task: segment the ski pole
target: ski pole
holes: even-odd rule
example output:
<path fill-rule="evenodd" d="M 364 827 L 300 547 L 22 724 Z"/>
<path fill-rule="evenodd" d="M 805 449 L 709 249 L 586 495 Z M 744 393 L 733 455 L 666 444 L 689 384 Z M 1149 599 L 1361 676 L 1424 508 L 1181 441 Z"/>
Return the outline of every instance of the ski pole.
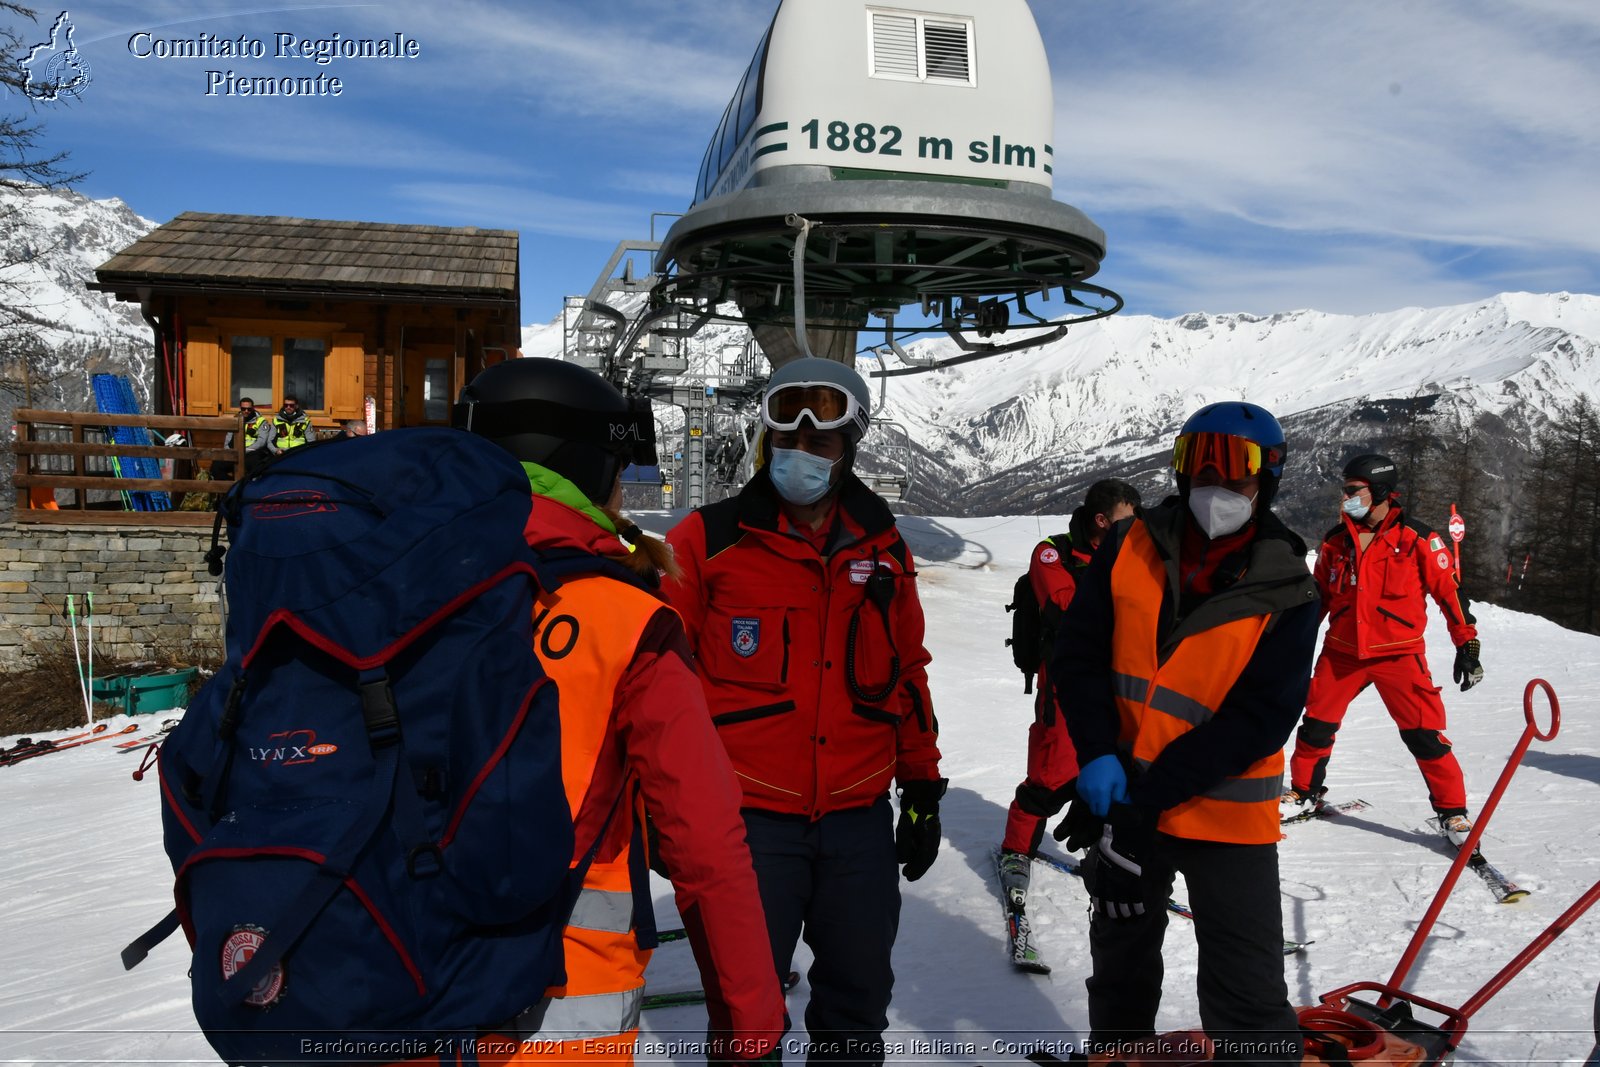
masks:
<path fill-rule="evenodd" d="M 1560 721 L 1559 703 L 1552 687 L 1545 680 L 1536 678 L 1528 681 L 1524 695 L 1525 728 L 1466 840 L 1460 849 L 1427 911 L 1417 928 L 1388 983 L 1388 988 L 1398 990 L 1420 951 L 1423 943 L 1464 868 L 1476 851 L 1477 845 L 1501 797 L 1534 738 L 1547 742 L 1553 739 L 1559 731 Z M 1550 723 L 1548 731 L 1541 731 L 1534 718 L 1533 695 L 1536 688 L 1543 689 L 1550 706 Z M 1380 1008 L 1387 1006 L 1390 998 L 1386 995 L 1380 1002 Z"/>
<path fill-rule="evenodd" d="M 87 686 L 85 680 L 83 661 L 78 639 L 75 604 L 73 596 L 69 593 L 66 598 L 66 611 L 72 638 L 77 675 L 80 683 L 80 689 L 85 705 L 88 722 L 92 725 L 92 713 L 89 708 L 89 700 Z"/>

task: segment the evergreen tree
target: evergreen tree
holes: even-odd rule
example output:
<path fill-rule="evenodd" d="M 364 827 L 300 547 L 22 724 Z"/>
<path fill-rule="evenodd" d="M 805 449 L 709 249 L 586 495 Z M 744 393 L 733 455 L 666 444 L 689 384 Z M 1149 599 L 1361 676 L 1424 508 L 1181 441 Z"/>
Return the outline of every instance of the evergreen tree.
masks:
<path fill-rule="evenodd" d="M 1515 543 L 1533 558 L 1518 598 L 1522 605 L 1566 627 L 1600 633 L 1600 413 L 1586 396 L 1581 398 L 1560 410 L 1538 439 L 1525 506 L 1518 510 L 1523 529 Z"/>

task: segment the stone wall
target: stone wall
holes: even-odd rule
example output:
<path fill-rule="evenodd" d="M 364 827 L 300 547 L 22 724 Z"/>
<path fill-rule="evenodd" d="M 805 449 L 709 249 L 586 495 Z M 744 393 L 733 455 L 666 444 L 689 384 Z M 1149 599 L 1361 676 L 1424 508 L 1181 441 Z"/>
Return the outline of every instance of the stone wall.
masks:
<path fill-rule="evenodd" d="M 161 529 L 120 526 L 56 526 L 0 524 L 0 671 L 28 667 L 40 656 L 71 647 L 72 637 L 64 622 L 65 598 L 71 593 L 81 618 L 84 594 L 93 591 L 95 661 L 124 662 L 157 659 L 157 650 L 197 663 L 221 659 L 221 623 L 217 579 L 209 575 L 203 557 L 210 546 L 210 528 Z"/>

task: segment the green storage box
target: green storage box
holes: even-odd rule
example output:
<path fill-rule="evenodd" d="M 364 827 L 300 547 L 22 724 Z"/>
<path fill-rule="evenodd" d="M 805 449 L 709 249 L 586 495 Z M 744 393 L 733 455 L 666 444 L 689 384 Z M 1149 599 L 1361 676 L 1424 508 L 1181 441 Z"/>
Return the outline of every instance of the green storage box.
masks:
<path fill-rule="evenodd" d="M 187 708 L 190 684 L 197 672 L 196 668 L 191 667 L 157 674 L 131 677 L 127 681 L 125 713 L 132 715 L 152 713 L 176 708 Z"/>
<path fill-rule="evenodd" d="M 125 705 L 131 675 L 123 674 L 113 674 L 94 678 L 92 684 L 92 695 L 95 701 Z"/>

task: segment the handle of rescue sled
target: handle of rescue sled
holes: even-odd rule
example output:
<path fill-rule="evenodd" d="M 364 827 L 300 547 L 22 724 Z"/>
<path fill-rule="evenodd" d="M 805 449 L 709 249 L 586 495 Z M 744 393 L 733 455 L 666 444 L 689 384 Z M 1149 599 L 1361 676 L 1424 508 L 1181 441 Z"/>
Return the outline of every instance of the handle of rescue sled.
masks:
<path fill-rule="evenodd" d="M 1476 823 L 1463 844 L 1387 984 L 1392 992 L 1400 989 L 1424 942 L 1463 870 L 1476 851 L 1479 842 L 1509 782 L 1534 738 L 1547 742 L 1555 737 L 1559 730 L 1560 720 L 1559 702 L 1551 686 L 1543 679 L 1536 678 L 1529 681 L 1525 689 L 1523 701 L 1525 728 L 1506 765 L 1481 811 Z M 1540 731 L 1534 714 L 1533 697 L 1536 689 L 1543 689 L 1550 707 L 1550 725 L 1547 731 Z M 1474 1009 L 1483 1003 L 1475 997 Z M 1379 1004 L 1388 1004 L 1388 995 Z"/>

